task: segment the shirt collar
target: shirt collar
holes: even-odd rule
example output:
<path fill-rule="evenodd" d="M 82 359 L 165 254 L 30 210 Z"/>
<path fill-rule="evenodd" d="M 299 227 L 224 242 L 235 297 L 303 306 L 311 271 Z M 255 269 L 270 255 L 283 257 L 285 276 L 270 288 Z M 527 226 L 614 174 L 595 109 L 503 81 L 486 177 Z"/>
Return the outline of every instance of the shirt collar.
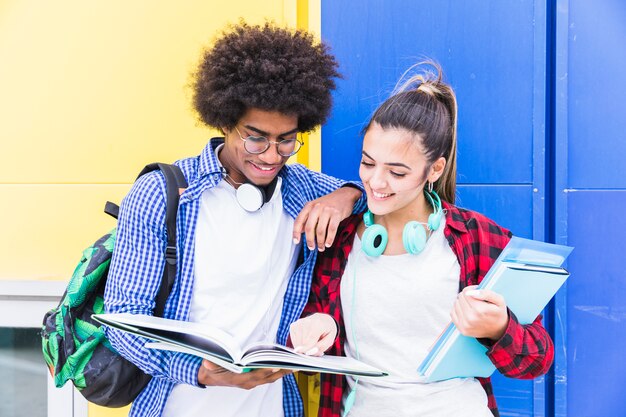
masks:
<path fill-rule="evenodd" d="M 216 154 L 216 150 L 218 146 L 222 145 L 225 141 L 223 137 L 213 137 L 208 143 L 203 150 L 200 156 L 199 169 L 198 173 L 200 178 L 201 177 L 214 174 L 223 174 L 223 168 Z"/>
<path fill-rule="evenodd" d="M 459 210 L 454 206 L 445 201 L 442 201 L 442 205 L 444 210 L 446 214 L 446 225 L 456 230 L 456 231 L 464 233 L 468 231 L 467 229 L 466 222 L 464 218 L 461 214 Z"/>

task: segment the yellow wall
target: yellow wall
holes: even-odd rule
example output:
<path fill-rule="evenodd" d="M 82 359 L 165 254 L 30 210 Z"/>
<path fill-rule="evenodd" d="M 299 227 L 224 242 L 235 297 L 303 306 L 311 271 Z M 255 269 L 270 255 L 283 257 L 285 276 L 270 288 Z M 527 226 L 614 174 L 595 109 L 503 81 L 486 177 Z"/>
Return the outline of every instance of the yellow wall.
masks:
<path fill-rule="evenodd" d="M 0 5 L 0 209 L 0 280 L 68 280 L 82 249 L 115 224 L 101 212 L 106 199 L 119 202 L 144 164 L 156 161 L 168 162 L 199 153 L 212 133 L 197 123 L 191 108 L 188 83 L 203 48 L 227 22 L 237 22 L 241 17 L 250 23 L 258 23 L 267 18 L 279 23 L 320 32 L 320 0 L 195 0 L 175 1 L 155 0 L 69 0 L 49 1 L 27 0 L 1 0 Z M 319 169 L 319 136 L 317 132 L 297 160 Z M 126 415 L 127 409 L 113 411 L 90 406 L 90 417 Z"/>

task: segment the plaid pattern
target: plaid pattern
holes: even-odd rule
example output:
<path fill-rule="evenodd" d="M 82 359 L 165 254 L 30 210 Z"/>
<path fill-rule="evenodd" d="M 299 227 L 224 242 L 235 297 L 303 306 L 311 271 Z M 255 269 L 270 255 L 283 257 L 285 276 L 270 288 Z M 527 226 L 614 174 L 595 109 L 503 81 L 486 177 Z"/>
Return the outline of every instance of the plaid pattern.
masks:
<path fill-rule="evenodd" d="M 446 224 L 444 234 L 460 265 L 460 280 L 459 291 L 469 285 L 475 285 L 479 283 L 510 239 L 511 233 L 480 214 L 443 203 L 446 214 Z M 489 349 L 487 353 L 498 370 L 507 377 L 522 379 L 531 379 L 546 373 L 551 366 L 554 353 L 552 340 L 542 325 L 540 316 L 530 325 L 520 325 L 513 313 L 509 311 L 510 319 L 509 324 L 503 337 L 495 343 L 485 339 L 478 339 Z M 335 355 L 344 355 L 343 344 L 346 340 L 341 336 L 346 334 L 341 312 L 340 281 L 352 247 L 357 227 L 362 220 L 362 215 L 354 215 L 342 222 L 337 238 L 332 247 L 319 255 L 314 274 L 311 294 L 303 315 L 322 312 L 332 315 L 340 325 L 340 335 L 327 353 Z M 337 417 L 341 415 L 342 397 L 346 385 L 345 376 L 322 374 L 319 417 Z M 490 378 L 477 378 L 481 383 L 488 397 L 488 405 L 494 416 L 499 416 Z"/>
<path fill-rule="evenodd" d="M 105 292 L 106 312 L 113 313 L 152 314 L 165 260 L 163 254 L 166 246 L 165 213 L 165 180 L 159 171 L 140 177 L 122 203 L 118 224 L 116 245 Z M 217 185 L 223 176 L 213 150 L 224 140 L 212 139 L 200 156 L 177 161 L 190 186 L 181 195 L 177 220 L 178 258 L 178 274 L 165 308 L 164 317 L 179 320 L 188 320 L 193 290 L 195 225 L 198 217 L 201 196 L 204 191 Z M 160 417 L 170 392 L 177 382 L 198 386 L 197 376 L 201 358 L 185 354 L 145 349 L 145 339 L 107 327 L 106 334 L 114 348 L 123 356 L 154 377 L 133 403 L 130 417 Z M 284 167 L 279 174 L 283 180 L 281 189 L 284 209 L 294 219 L 307 202 L 333 191 L 345 183 L 329 176 L 311 171 L 301 165 L 295 164 Z M 303 245 L 301 260 L 291 277 L 286 291 L 281 319 L 277 335 L 277 342 L 285 344 L 291 322 L 299 318 L 310 290 L 310 284 L 317 253 Z M 284 377 L 284 395 L 283 402 L 286 417 L 302 416 L 302 405 L 294 377 Z M 365 209 L 365 199 L 361 198 L 355 206 L 355 212 Z"/>

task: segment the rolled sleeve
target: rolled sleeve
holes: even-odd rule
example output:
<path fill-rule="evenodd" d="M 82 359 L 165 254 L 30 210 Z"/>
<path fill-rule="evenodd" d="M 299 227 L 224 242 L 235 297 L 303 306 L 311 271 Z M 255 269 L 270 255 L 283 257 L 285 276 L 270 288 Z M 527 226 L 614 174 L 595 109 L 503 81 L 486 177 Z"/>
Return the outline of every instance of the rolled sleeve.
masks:
<path fill-rule="evenodd" d="M 169 378 L 177 382 L 204 388 L 204 385 L 198 383 L 198 373 L 203 359 L 199 357 L 181 353 L 175 353 L 170 360 L 169 373 Z"/>
<path fill-rule="evenodd" d="M 545 374 L 549 369 L 552 363 L 554 355 L 553 343 L 549 335 L 541 323 L 541 316 L 537 317 L 533 324 L 521 325 L 515 315 L 509 310 L 509 322 L 503 336 L 489 347 L 487 354 L 491 361 L 502 374 L 508 377 L 522 379 L 530 379 Z"/>

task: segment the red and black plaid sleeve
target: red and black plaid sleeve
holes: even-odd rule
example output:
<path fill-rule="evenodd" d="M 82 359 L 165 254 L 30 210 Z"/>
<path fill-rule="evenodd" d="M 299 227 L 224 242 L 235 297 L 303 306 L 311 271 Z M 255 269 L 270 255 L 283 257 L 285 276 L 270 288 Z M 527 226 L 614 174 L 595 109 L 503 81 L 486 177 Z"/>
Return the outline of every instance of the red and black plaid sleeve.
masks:
<path fill-rule="evenodd" d="M 509 311 L 510 318 L 509 323 L 504 335 L 492 346 L 487 353 L 499 372 L 508 377 L 520 379 L 531 379 L 546 373 L 552 364 L 554 353 L 553 342 L 541 322 L 541 317 L 537 317 L 533 324 L 521 325 L 513 313 Z"/>

